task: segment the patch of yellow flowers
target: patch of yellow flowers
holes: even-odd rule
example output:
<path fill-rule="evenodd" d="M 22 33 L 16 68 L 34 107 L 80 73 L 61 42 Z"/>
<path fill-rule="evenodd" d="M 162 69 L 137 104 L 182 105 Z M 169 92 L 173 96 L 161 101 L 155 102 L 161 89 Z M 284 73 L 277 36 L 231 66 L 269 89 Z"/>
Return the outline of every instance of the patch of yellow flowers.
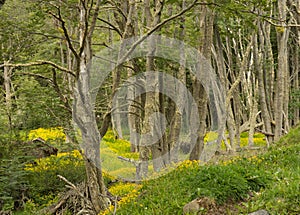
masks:
<path fill-rule="evenodd" d="M 26 171 L 40 172 L 48 170 L 55 170 L 61 168 L 62 166 L 66 166 L 71 165 L 78 166 L 82 165 L 83 159 L 81 153 L 77 150 L 73 150 L 75 151 L 58 153 L 57 156 L 52 156 L 41 159 L 37 159 L 35 160 L 36 164 L 27 164 L 25 168 Z"/>
<path fill-rule="evenodd" d="M 178 167 L 180 169 L 186 169 L 195 168 L 199 167 L 199 165 L 201 161 L 197 160 L 186 160 L 182 162 L 181 162 Z"/>
<path fill-rule="evenodd" d="M 239 156 L 236 156 L 228 160 L 223 161 L 223 164 L 224 166 L 229 165 L 236 162 L 240 160 L 241 160 L 243 159 Z"/>
<path fill-rule="evenodd" d="M 110 131 L 106 133 L 106 134 L 103 138 L 104 142 L 102 147 L 106 145 L 110 150 L 111 151 L 123 157 L 136 159 L 137 160 L 139 156 L 139 154 L 137 153 L 132 153 L 130 150 L 131 145 L 129 141 L 121 139 L 114 139 L 114 136 L 112 135 L 112 131 Z"/>
<path fill-rule="evenodd" d="M 121 196 L 122 198 L 121 200 L 117 202 L 117 207 L 119 207 L 121 205 L 123 205 L 135 200 L 138 196 L 140 192 L 142 185 L 133 184 L 129 183 L 119 183 L 109 188 L 109 191 L 115 196 Z M 106 215 L 111 213 L 114 211 L 115 207 L 114 205 L 110 205 L 106 210 L 101 212 L 99 215 Z"/>
<path fill-rule="evenodd" d="M 260 158 L 255 155 L 252 156 L 247 158 L 247 160 L 254 164 L 259 164 L 263 162 L 264 158 Z M 237 156 L 235 157 L 231 158 L 233 159 L 223 161 L 223 163 L 222 163 L 224 166 L 229 165 L 236 162 L 243 159 L 241 158 L 243 157 Z"/>
<path fill-rule="evenodd" d="M 45 140 L 45 141 L 58 140 L 58 139 L 66 141 L 66 136 L 63 131 L 63 128 L 61 127 L 55 127 L 53 128 L 40 128 L 33 130 L 30 131 L 28 135 L 28 139 L 31 140 L 39 137 Z"/>
<path fill-rule="evenodd" d="M 251 163 L 258 164 L 262 163 L 264 159 L 263 157 L 261 158 L 260 158 L 255 155 L 254 156 L 247 158 Z"/>

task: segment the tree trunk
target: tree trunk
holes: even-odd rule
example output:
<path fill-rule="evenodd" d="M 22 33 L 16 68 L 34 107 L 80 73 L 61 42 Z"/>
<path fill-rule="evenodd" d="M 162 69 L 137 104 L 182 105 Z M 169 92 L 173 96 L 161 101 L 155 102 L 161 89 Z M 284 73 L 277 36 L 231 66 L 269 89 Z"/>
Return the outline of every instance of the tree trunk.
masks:
<path fill-rule="evenodd" d="M 162 157 L 162 149 L 163 147 L 161 126 L 161 118 L 159 113 L 160 109 L 159 104 L 160 101 L 159 96 L 159 81 L 158 74 L 156 74 L 155 69 L 154 59 L 156 48 L 156 42 L 154 37 L 149 40 L 149 44 L 147 52 L 146 65 L 146 71 L 154 74 L 153 75 L 149 75 L 146 80 L 146 86 L 145 86 L 147 94 L 146 95 L 145 106 L 144 111 L 145 111 L 143 123 L 142 128 L 142 133 L 140 149 L 141 169 L 141 178 L 147 177 L 148 171 L 148 163 L 150 156 L 150 150 L 152 154 L 153 164 L 154 171 L 158 171 L 165 167 Z M 162 9 L 163 9 L 163 0 L 156 1 L 155 10 L 155 14 L 152 16 L 150 9 L 150 0 L 145 0 L 144 4 L 145 8 L 145 17 L 147 26 L 151 28 L 155 26 L 159 23 Z"/>
<path fill-rule="evenodd" d="M 3 76 L 4 80 L 5 96 L 6 111 L 8 119 L 8 126 L 11 132 L 12 128 L 12 101 L 11 84 L 11 78 L 12 68 L 5 66 L 4 67 L 4 71 Z M 6 64 L 9 62 L 5 61 L 4 60 L 4 64 Z"/>
<path fill-rule="evenodd" d="M 90 81 L 91 77 L 91 73 L 90 69 L 92 56 L 91 43 L 92 30 L 93 24 L 88 30 L 88 24 L 89 11 L 88 9 L 90 6 L 87 1 L 80 1 L 80 51 L 77 57 L 78 62 L 77 75 L 77 81 L 74 88 L 73 118 L 80 131 L 82 145 L 81 146 L 84 152 L 86 172 L 87 176 L 87 186 L 88 194 L 94 208 L 95 214 L 108 207 L 108 200 L 106 196 L 106 190 L 102 174 L 100 156 L 100 142 L 101 138 L 98 129 L 94 112 L 93 102 L 91 96 Z M 95 11 L 94 18 L 97 17 L 97 8 Z M 97 1 L 97 7 L 99 8 L 100 1 Z"/>
<path fill-rule="evenodd" d="M 255 39 L 254 44 L 254 61 L 257 75 L 258 85 L 258 89 L 260 108 L 261 112 L 262 120 L 264 124 L 264 129 L 266 133 L 272 133 L 271 120 L 271 118 L 267 103 L 268 103 L 267 95 L 267 91 L 265 83 L 264 72 L 266 69 L 264 68 L 263 61 L 267 58 L 264 50 L 268 48 L 265 48 L 265 40 L 264 33 L 262 32 L 266 32 L 265 27 L 266 27 L 265 23 L 259 21 L 259 33 L 258 31 L 259 36 L 258 39 L 260 40 Z M 269 146 L 269 145 L 273 140 L 272 136 L 266 136 L 267 146 Z M 260 46 L 261 48 L 259 50 L 258 44 L 258 40 L 260 42 Z"/>
<path fill-rule="evenodd" d="M 275 100 L 275 109 L 274 113 L 275 117 L 275 141 L 278 141 L 282 135 L 283 123 L 283 113 L 287 115 L 287 113 L 284 113 L 284 103 L 285 99 L 284 96 L 286 96 L 284 87 L 285 89 L 287 79 L 288 71 L 288 60 L 287 62 L 288 54 L 287 46 L 289 31 L 289 29 L 284 27 L 278 27 L 277 30 L 277 36 L 278 58 L 278 64 L 276 81 Z M 279 20 L 286 20 L 286 0 L 278 1 L 278 16 Z"/>
<path fill-rule="evenodd" d="M 292 105 L 293 109 L 292 110 L 292 114 L 291 125 L 294 126 L 300 123 L 300 107 L 296 104 L 300 104 L 300 98 L 296 96 L 300 94 L 299 83 L 299 74 L 300 68 L 299 61 L 300 63 L 299 51 L 300 43 L 298 46 L 292 47 L 291 46 L 292 54 L 291 52 L 292 58 L 292 65 L 293 65 L 291 73 L 293 74 L 292 85 L 293 92 L 295 96 L 293 96 Z M 299 40 L 300 38 L 300 33 L 299 35 Z"/>
<path fill-rule="evenodd" d="M 213 50 L 214 57 L 217 65 L 216 65 L 221 82 L 221 83 L 224 87 L 225 90 L 229 89 L 228 82 L 229 82 L 227 78 L 225 61 L 223 53 L 224 51 L 222 44 L 222 43 L 219 30 L 217 26 L 216 25 L 214 30 L 215 32 L 214 37 L 215 35 L 215 46 Z M 226 109 L 227 114 L 226 121 L 230 140 L 230 144 L 234 144 L 234 133 L 235 135 L 234 126 L 234 119 L 231 107 L 228 111 Z M 222 139 L 223 139 L 227 150 L 230 151 L 232 150 L 232 145 L 229 144 L 227 140 L 227 135 L 225 134 L 225 130 L 224 130 Z"/>
<path fill-rule="evenodd" d="M 206 119 L 208 111 L 207 106 L 208 100 L 207 93 L 204 88 L 201 82 L 195 78 L 193 84 L 193 97 L 195 98 L 195 102 L 198 104 L 199 118 L 199 128 L 197 132 L 197 140 L 195 146 L 192 150 L 190 156 L 190 160 L 199 160 L 204 147 L 204 139 L 206 131 Z M 206 59 L 209 62 L 211 62 L 211 53 L 213 34 L 214 12 L 206 6 L 202 6 L 201 10 L 200 21 L 200 27 L 202 35 L 200 35 L 200 45 L 199 49 L 201 53 Z M 200 71 L 201 74 L 207 71 Z"/>
<path fill-rule="evenodd" d="M 180 108 L 184 107 L 184 103 L 186 96 L 184 90 L 185 89 L 180 88 L 177 99 L 175 102 L 176 105 L 174 114 L 171 122 L 170 131 L 168 139 L 169 157 L 169 162 L 177 163 L 178 161 L 178 156 L 180 131 L 181 131 L 183 110 Z M 177 79 L 183 83 L 185 86 L 186 84 L 186 77 L 185 66 L 186 62 L 185 55 L 185 50 L 184 43 L 182 43 L 180 49 L 181 50 L 180 57 L 180 64 L 179 69 L 177 75 Z M 183 15 L 180 19 L 179 34 L 179 39 L 180 41 L 184 41 L 185 33 L 185 19 Z M 182 9 L 186 8 L 185 7 L 185 1 L 183 0 L 182 5 Z"/>
<path fill-rule="evenodd" d="M 251 78 L 255 80 L 252 81 L 253 87 L 254 89 L 252 90 L 253 94 L 252 96 L 251 94 L 252 99 L 251 97 L 250 111 L 249 122 L 250 120 L 249 126 L 250 124 L 248 139 L 248 146 L 250 147 L 254 146 L 254 135 L 256 123 L 257 114 L 258 110 L 258 106 L 256 98 L 257 96 L 257 91 L 258 91 L 256 82 L 255 77 Z"/>
<path fill-rule="evenodd" d="M 135 92 L 135 88 L 138 86 L 134 86 L 131 84 L 128 86 L 127 97 L 130 104 L 128 107 L 128 123 L 130 135 L 131 152 L 137 152 L 139 151 L 140 137 L 140 132 L 141 134 L 140 127 L 140 118 L 142 117 L 141 112 L 141 108 L 143 107 L 141 97 L 136 97 Z M 134 83 L 136 82 L 136 78 L 131 76 L 133 76 L 133 72 L 130 68 L 128 71 L 127 75 L 128 79 L 132 78 L 134 79 Z M 132 66 L 132 63 L 129 64 Z"/>

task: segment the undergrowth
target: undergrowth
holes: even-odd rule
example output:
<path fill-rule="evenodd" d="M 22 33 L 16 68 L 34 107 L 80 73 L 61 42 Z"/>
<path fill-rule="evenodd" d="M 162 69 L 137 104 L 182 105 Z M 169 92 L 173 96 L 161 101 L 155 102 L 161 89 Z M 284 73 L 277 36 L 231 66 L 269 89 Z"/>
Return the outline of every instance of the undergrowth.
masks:
<path fill-rule="evenodd" d="M 187 161 L 182 163 L 177 169 L 164 176 L 154 180 L 145 181 L 138 197 L 129 203 L 120 205 L 117 214 L 182 214 L 182 209 L 185 204 L 196 198 L 200 198 L 205 196 L 213 198 L 217 203 L 221 207 L 229 203 L 235 202 L 237 211 L 228 211 L 228 214 L 246 214 L 260 209 L 264 209 L 268 210 L 270 214 L 291 215 L 300 214 L 300 127 L 291 131 L 291 133 L 272 146 L 266 154 L 260 154 L 245 158 L 241 157 L 235 157 L 231 160 L 224 161 L 216 165 L 200 165 L 196 162 Z"/>
<path fill-rule="evenodd" d="M 293 215 L 300 214 L 300 189 L 299 185 L 300 177 L 300 126 L 296 129 L 292 129 L 290 133 L 275 144 L 265 153 L 245 157 L 235 156 L 225 160 L 221 160 L 216 164 L 211 164 L 194 161 L 184 161 L 174 170 L 158 178 L 145 181 L 138 185 L 129 183 L 111 183 L 118 175 L 134 174 L 135 170 L 132 164 L 118 160 L 117 155 L 135 160 L 139 158 L 137 153 L 130 153 L 130 143 L 124 140 L 116 140 L 111 131 L 104 137 L 101 146 L 101 158 L 110 173 L 104 172 L 104 178 L 110 192 L 121 199 L 117 203 L 117 214 L 152 214 L 182 214 L 182 209 L 185 204 L 196 198 L 208 197 L 214 200 L 218 207 L 224 207 L 228 204 L 236 204 L 236 210 L 231 212 L 228 208 L 228 214 L 245 214 L 260 209 L 266 209 L 272 214 L 278 214 L 282 215 L 289 214 Z M 56 201 L 58 193 L 64 191 L 66 184 L 57 178 L 58 173 L 75 184 L 85 180 L 85 174 L 84 163 L 79 151 L 61 152 L 56 156 L 35 160 L 35 164 L 27 164 L 33 158 L 26 159 L 15 152 L 13 158 L 9 156 L 9 146 L 4 146 L 1 162 L 3 173 L 0 178 L 2 209 L 13 209 L 19 194 L 20 189 L 24 191 L 28 199 L 24 201 L 24 210 L 17 214 L 33 214 L 40 209 Z M 63 136 L 57 128 L 50 131 L 40 129 L 30 133 L 37 135 L 41 132 L 51 144 L 55 144 L 55 135 L 61 143 Z M 258 146 L 263 145 L 263 135 L 256 134 L 255 139 Z M 111 206 L 106 210 L 100 214 L 113 214 L 115 209 Z M 241 143 L 246 144 L 247 134 L 242 134 Z M 204 209 L 201 214 L 206 214 Z"/>

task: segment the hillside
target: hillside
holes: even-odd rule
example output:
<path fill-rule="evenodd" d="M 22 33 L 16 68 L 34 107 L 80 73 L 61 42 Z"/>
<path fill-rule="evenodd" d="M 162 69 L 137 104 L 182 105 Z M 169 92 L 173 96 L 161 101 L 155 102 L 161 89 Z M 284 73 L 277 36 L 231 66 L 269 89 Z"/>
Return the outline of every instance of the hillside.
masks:
<path fill-rule="evenodd" d="M 246 158 L 237 156 L 233 157 L 229 160 L 210 165 L 198 165 L 198 163 L 188 161 L 181 164 L 179 168 L 164 176 L 153 180 L 147 181 L 122 199 L 118 204 L 117 214 L 182 214 L 184 205 L 196 198 L 203 199 L 199 214 L 244 214 L 261 209 L 265 209 L 271 214 L 278 214 L 282 215 L 286 214 L 293 215 L 300 214 L 300 127 L 292 130 L 277 143 L 272 146 L 267 152 L 251 156 Z M 108 212 L 105 214 L 112 214 L 112 212 Z M 110 189 L 117 193 L 115 189 Z"/>

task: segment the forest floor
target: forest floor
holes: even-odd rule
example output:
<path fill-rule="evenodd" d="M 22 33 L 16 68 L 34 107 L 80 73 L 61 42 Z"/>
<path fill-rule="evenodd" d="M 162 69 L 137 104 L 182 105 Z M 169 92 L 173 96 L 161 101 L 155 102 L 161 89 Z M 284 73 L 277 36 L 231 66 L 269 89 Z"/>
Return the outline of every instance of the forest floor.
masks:
<path fill-rule="evenodd" d="M 107 144 L 101 148 L 105 156 L 102 156 L 103 162 L 107 162 L 111 171 L 104 171 L 104 179 L 110 193 L 118 198 L 118 201 L 112 200 L 112 205 L 100 214 L 161 215 L 182 215 L 187 204 L 195 200 L 199 206 L 196 214 L 206 214 L 210 215 L 223 214 L 246 214 L 260 209 L 264 209 L 275 215 L 300 215 L 300 126 L 292 130 L 278 142 L 267 149 L 264 145 L 263 136 L 259 134 L 254 135 L 257 148 L 253 149 L 246 148 L 248 135 L 246 133 L 241 135 L 242 150 L 232 153 L 226 152 L 223 145 L 219 154 L 213 156 L 208 162 L 184 161 L 167 173 L 139 183 L 124 183 L 113 175 L 132 174 L 135 168 L 128 166 L 122 167 L 120 162 L 110 162 L 113 155 L 112 151 L 124 157 L 137 158 L 137 153 L 130 154 L 130 143 L 123 140 L 115 140 L 112 134 L 108 133 L 104 139 Z M 74 184 L 80 184 L 85 180 L 84 165 L 80 152 L 76 150 L 69 151 L 64 149 L 64 136 L 58 129 L 39 129 L 30 133 L 45 138 L 49 144 L 54 145 L 60 149 L 58 155 L 36 160 L 35 164 L 27 163 L 24 172 L 24 157 L 18 155 L 6 146 L 7 153 L 2 151 L 4 156 L 1 160 L 0 167 L 4 169 L 0 176 L 0 188 L 2 210 L 12 211 L 16 214 L 23 215 L 38 214 L 46 207 L 58 201 L 60 197 L 66 194 L 66 183 L 56 176 L 60 174 Z M 68 208 L 68 203 L 61 214 L 74 214 L 73 208 Z M 24 208 L 15 210 L 16 205 Z"/>

